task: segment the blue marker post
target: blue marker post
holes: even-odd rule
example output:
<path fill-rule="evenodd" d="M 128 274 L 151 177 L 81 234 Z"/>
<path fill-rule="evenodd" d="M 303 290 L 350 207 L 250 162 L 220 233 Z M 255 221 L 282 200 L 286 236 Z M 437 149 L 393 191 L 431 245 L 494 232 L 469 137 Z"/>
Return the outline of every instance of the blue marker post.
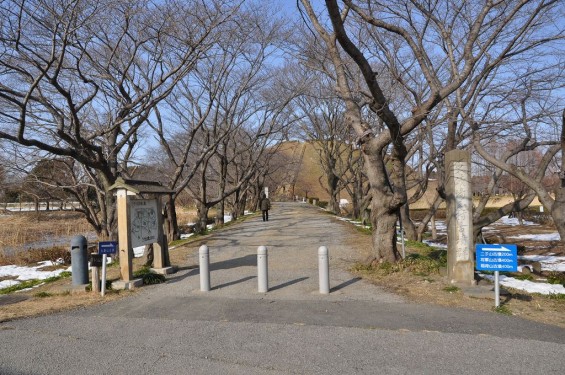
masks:
<path fill-rule="evenodd" d="M 117 242 L 113 241 L 106 241 L 104 242 L 99 242 L 99 246 L 98 253 L 102 255 L 102 271 L 101 292 L 101 296 L 105 296 L 106 286 L 106 278 L 107 256 L 109 254 L 115 254 L 117 249 Z"/>
<path fill-rule="evenodd" d="M 495 307 L 500 307 L 499 273 L 500 271 L 511 272 L 517 272 L 517 246 L 513 244 L 476 244 L 476 269 L 484 271 L 494 271 L 495 277 Z"/>

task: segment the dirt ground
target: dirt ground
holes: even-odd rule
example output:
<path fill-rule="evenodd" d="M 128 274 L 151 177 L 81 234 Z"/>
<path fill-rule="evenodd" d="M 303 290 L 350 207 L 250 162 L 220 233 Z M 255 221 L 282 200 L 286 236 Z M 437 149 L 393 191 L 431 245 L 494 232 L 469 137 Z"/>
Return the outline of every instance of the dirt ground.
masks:
<path fill-rule="evenodd" d="M 405 270 L 385 275 L 381 272 L 367 271 L 351 263 L 351 271 L 368 280 L 406 297 L 410 301 L 416 303 L 431 304 L 485 311 L 492 311 L 494 306 L 493 298 L 477 298 L 469 296 L 460 289 L 453 288 L 439 272 L 421 273 Z M 130 295 L 137 291 L 109 291 L 104 298 L 94 292 L 72 292 L 70 286 L 72 279 L 68 278 L 40 286 L 29 291 L 24 291 L 0 297 L 0 322 L 25 317 L 35 316 L 107 302 Z M 530 320 L 541 322 L 565 328 L 565 298 L 558 299 L 540 295 L 534 295 L 515 290 L 508 290 L 508 294 L 500 296 L 504 312 Z M 557 243 L 524 241 L 517 244 L 526 246 L 525 254 L 550 254 L 565 256 L 564 248 Z M 171 263 L 180 267 L 193 268 L 196 264 L 188 264 L 186 260 L 190 252 L 195 251 L 187 246 L 179 246 L 170 250 Z M 370 246 L 370 236 L 359 232 L 357 247 L 364 253 L 368 253 Z M 498 226 L 498 234 L 486 236 L 510 236 L 514 230 L 524 234 L 524 228 Z M 108 280 L 119 280 L 119 267 L 113 266 L 108 268 Z M 538 233 L 554 231 L 554 229 L 543 226 L 528 227 L 528 233 Z M 142 259 L 134 259 L 134 269 L 141 268 Z M 407 253 L 421 252 L 421 249 L 408 246 Z M 202 241 L 202 237 L 192 241 Z M 352 225 L 351 231 L 357 231 Z M 487 283 L 481 280 L 480 284 Z"/>

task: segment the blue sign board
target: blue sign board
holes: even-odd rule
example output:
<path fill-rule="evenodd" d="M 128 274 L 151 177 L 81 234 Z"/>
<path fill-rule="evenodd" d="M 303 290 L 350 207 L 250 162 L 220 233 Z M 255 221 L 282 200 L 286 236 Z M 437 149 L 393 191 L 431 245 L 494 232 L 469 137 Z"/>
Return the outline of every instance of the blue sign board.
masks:
<path fill-rule="evenodd" d="M 476 244 L 476 269 L 484 271 L 498 271 L 517 272 L 517 246 L 512 244 L 481 244 L 483 245 Z"/>
<path fill-rule="evenodd" d="M 117 242 L 113 241 L 107 241 L 103 242 L 99 242 L 98 251 L 99 254 L 115 254 L 117 249 Z"/>

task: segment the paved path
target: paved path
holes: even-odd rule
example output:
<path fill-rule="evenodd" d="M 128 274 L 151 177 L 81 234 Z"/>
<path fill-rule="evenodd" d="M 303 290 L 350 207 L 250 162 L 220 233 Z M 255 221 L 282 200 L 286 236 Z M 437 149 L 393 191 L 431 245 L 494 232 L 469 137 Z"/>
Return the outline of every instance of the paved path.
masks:
<path fill-rule="evenodd" d="M 311 206 L 297 203 L 275 203 L 268 223 L 257 217 L 227 228 L 204 240 L 210 249 L 212 291 L 200 293 L 198 269 L 186 269 L 171 276 L 166 284 L 144 288 L 134 296 L 96 307 L 0 324 L 0 374 L 448 374 L 521 373 L 562 374 L 565 367 L 565 330 L 498 314 L 413 304 L 350 275 L 346 269 L 357 260 L 359 250 L 349 245 L 355 233 L 343 223 Z M 317 248 L 323 244 L 330 249 L 331 295 L 318 294 Z M 268 246 L 269 276 L 269 293 L 257 293 L 256 260 L 257 246 Z M 197 243 L 187 264 L 198 265 Z"/>

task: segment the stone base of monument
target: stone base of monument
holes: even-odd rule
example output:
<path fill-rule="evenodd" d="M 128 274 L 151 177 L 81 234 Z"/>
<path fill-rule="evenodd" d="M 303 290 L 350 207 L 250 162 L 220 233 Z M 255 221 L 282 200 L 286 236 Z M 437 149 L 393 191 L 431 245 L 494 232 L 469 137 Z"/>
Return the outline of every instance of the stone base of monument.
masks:
<path fill-rule="evenodd" d="M 143 280 L 141 279 L 136 279 L 134 280 L 127 281 L 121 280 L 119 280 L 112 283 L 112 289 L 117 290 L 128 290 L 133 289 L 139 287 L 143 285 Z"/>
<path fill-rule="evenodd" d="M 90 284 L 81 284 L 79 285 L 73 285 L 68 288 L 68 292 L 69 290 L 71 294 L 81 293 L 84 293 L 88 291 L 88 286 L 89 288 Z"/>
<path fill-rule="evenodd" d="M 152 268 L 149 270 L 153 273 L 164 275 L 175 273 L 176 271 L 175 267 L 169 266 L 171 267 L 157 268 Z"/>
<path fill-rule="evenodd" d="M 477 285 L 473 286 L 459 286 L 463 294 L 473 298 L 490 299 L 494 300 L 495 296 L 494 285 Z M 500 295 L 511 295 L 508 291 L 500 287 Z"/>

